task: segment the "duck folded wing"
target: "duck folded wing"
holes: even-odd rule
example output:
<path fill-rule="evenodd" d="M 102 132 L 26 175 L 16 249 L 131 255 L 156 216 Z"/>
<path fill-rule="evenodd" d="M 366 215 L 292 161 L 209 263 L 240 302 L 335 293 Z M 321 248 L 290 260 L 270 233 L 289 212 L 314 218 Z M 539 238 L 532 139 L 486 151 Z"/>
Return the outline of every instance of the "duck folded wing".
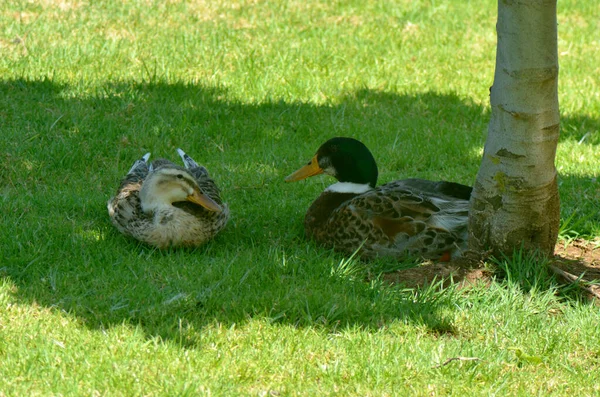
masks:
<path fill-rule="evenodd" d="M 389 256 L 420 256 L 430 258 L 438 258 L 450 251 L 454 251 L 457 244 L 462 244 L 466 235 L 466 218 L 468 214 L 468 200 L 448 200 L 441 196 L 432 196 L 392 186 L 385 185 L 380 188 L 351 199 L 336 209 L 321 229 L 312 231 L 316 239 L 333 245 L 338 249 L 352 253 L 357 247 L 361 246 L 361 256 L 366 257 Z"/>

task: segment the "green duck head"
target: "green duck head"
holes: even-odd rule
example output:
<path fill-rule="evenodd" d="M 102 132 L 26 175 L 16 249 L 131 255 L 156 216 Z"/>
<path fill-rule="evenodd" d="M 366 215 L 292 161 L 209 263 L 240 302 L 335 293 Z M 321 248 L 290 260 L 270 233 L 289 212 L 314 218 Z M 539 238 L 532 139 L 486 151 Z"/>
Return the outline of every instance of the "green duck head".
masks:
<path fill-rule="evenodd" d="M 346 137 L 336 137 L 327 141 L 319 147 L 316 154 L 307 164 L 284 179 L 288 182 L 301 180 L 316 175 L 323 173 L 333 176 L 340 182 L 345 182 L 363 185 L 369 185 L 370 189 L 376 186 L 378 175 L 377 165 L 373 156 L 367 147 L 361 142 L 355 139 Z"/>

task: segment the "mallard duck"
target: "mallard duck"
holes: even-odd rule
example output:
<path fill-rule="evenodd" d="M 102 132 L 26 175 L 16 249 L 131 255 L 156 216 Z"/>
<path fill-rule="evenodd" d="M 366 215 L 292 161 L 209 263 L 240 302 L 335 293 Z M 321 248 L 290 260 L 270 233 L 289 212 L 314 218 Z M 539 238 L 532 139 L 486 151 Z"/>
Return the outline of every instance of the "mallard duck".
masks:
<path fill-rule="evenodd" d="M 444 181 L 437 182 L 419 179 L 398 180 L 376 187 L 378 175 L 377 165 L 372 154 L 364 144 L 354 138 L 338 137 L 324 142 L 310 162 L 285 178 L 286 182 L 297 181 L 323 173 L 333 176 L 338 182 L 331 185 L 312 203 L 305 216 L 304 223 L 306 235 L 321 244 L 346 253 L 357 252 L 363 258 L 386 257 L 404 258 L 415 257 L 446 261 L 459 256 L 466 246 L 469 201 L 472 187 Z"/>
<path fill-rule="evenodd" d="M 227 223 L 229 216 L 228 206 L 221 200 L 219 190 L 204 167 L 199 165 L 181 149 L 177 150 L 186 168 L 184 168 L 164 159 L 159 159 L 149 163 L 150 152 L 135 162 L 121 183 L 116 195 L 108 201 L 107 207 L 110 218 L 115 227 L 124 234 L 151 245 L 161 248 L 184 246 L 191 247 L 200 245 L 217 234 Z"/>

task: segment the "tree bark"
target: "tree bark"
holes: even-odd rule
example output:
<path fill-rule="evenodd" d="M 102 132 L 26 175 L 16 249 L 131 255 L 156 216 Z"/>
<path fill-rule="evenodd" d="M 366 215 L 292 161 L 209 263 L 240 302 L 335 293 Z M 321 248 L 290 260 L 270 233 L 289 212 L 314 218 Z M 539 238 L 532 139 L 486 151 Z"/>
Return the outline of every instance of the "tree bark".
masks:
<path fill-rule="evenodd" d="M 512 253 L 514 249 L 536 250 L 548 255 L 553 253 L 559 226 L 559 200 L 555 167 L 554 163 L 559 133 L 557 29 L 556 8 L 557 0 L 498 0 L 497 49 L 494 83 L 490 90 L 490 99 L 492 111 L 483 157 L 472 194 L 469 224 L 469 249 L 475 252 L 495 255 Z"/>

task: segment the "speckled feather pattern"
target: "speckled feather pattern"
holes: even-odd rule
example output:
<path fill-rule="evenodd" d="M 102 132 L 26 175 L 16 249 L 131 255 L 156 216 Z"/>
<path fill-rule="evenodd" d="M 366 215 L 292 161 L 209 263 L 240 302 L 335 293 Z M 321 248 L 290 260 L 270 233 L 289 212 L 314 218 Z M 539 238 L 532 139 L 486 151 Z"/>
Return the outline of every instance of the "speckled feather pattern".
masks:
<path fill-rule="evenodd" d="M 466 248 L 468 214 L 470 187 L 448 182 L 436 182 L 417 179 L 409 179 L 389 183 L 362 194 L 325 192 L 310 206 L 305 218 L 305 229 L 308 237 L 324 245 L 346 253 L 352 253 L 360 248 L 359 255 L 364 258 L 372 258 L 380 256 L 389 256 L 399 258 L 410 256 L 437 259 L 450 252 L 456 257 Z"/>
<path fill-rule="evenodd" d="M 219 189 L 209 175 L 205 168 L 196 164 L 187 170 L 195 179 L 202 192 L 222 207 L 222 212 L 213 212 L 191 202 L 176 202 L 171 205 L 156 211 L 143 212 L 140 198 L 140 190 L 150 171 L 147 163 L 142 159 L 137 161 L 122 181 L 115 197 L 111 198 L 108 203 L 108 211 L 113 225 L 124 234 L 159 248 L 182 246 L 192 247 L 200 245 L 217 234 L 227 223 L 229 216 L 228 205 L 222 202 Z M 185 170 L 166 159 L 159 159 L 152 162 L 151 168 L 156 171 L 162 167 L 168 167 Z"/>

